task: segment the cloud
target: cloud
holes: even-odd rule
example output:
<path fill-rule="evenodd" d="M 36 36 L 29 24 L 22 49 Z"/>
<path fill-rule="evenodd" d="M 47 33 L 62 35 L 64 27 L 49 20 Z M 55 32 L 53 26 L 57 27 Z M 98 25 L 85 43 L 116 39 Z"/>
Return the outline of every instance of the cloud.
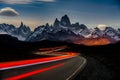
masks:
<path fill-rule="evenodd" d="M 32 0 L 0 0 L 0 2 L 3 2 L 9 4 L 26 4 L 32 2 Z"/>
<path fill-rule="evenodd" d="M 10 16 L 10 17 L 14 16 L 18 16 L 19 14 L 17 11 L 10 7 L 8 7 L 0 9 L 0 15 L 3 16 Z"/>
<path fill-rule="evenodd" d="M 35 1 L 47 2 L 55 2 L 55 0 L 37 0 Z"/>
<path fill-rule="evenodd" d="M 38 1 L 39 2 L 55 2 L 55 0 L 0 0 L 0 2 L 3 2 L 9 4 L 28 4 L 32 2 Z"/>
<path fill-rule="evenodd" d="M 99 24 L 97 27 L 101 30 L 103 30 L 108 26 L 104 24 Z"/>

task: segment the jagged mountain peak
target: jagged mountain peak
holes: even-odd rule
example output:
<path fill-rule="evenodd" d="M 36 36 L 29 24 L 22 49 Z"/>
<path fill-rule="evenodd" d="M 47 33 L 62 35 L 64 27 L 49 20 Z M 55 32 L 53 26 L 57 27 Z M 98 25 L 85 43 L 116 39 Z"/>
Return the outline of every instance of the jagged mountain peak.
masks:
<path fill-rule="evenodd" d="M 20 28 L 17 28 L 13 25 L 6 24 L 4 23 L 5 24 L 0 24 L 0 33 L 2 33 L 10 35 L 16 37 L 20 40 L 27 41 L 33 41 L 50 40 L 68 40 L 72 42 L 73 41 L 81 39 L 81 37 L 87 39 L 92 38 L 96 38 L 103 37 L 111 39 L 110 42 L 113 39 L 117 41 L 120 40 L 120 29 L 117 30 L 111 27 L 106 27 L 105 30 L 101 30 L 101 29 L 97 27 L 91 30 L 84 24 L 79 24 L 78 22 L 73 24 L 71 24 L 69 17 L 66 15 L 65 15 L 60 19 L 62 20 L 59 20 L 56 18 L 54 23 L 53 26 L 51 26 L 47 23 L 44 25 L 39 26 L 36 28 L 35 28 L 33 32 L 32 32 L 28 26 L 24 25 L 24 24 L 22 21 L 21 23 L 19 27 Z"/>
<path fill-rule="evenodd" d="M 80 25 L 79 22 L 76 22 L 75 25 L 79 26 Z"/>
<path fill-rule="evenodd" d="M 113 29 L 115 28 L 109 27 L 104 28 L 107 29 Z"/>
<path fill-rule="evenodd" d="M 21 22 L 20 26 L 24 26 L 23 22 L 21 20 Z"/>
<path fill-rule="evenodd" d="M 110 27 L 106 27 L 104 31 L 105 32 L 111 32 L 116 33 L 116 30 L 114 28 Z"/>
<path fill-rule="evenodd" d="M 50 27 L 49 23 L 46 23 L 46 27 Z"/>
<path fill-rule="evenodd" d="M 31 30 L 29 26 L 24 25 L 24 23 L 22 21 L 18 29 L 19 30 L 23 30 L 25 32 L 29 31 L 30 33 Z"/>
<path fill-rule="evenodd" d="M 101 31 L 101 29 L 97 27 L 93 29 L 96 31 L 99 32 Z"/>
<path fill-rule="evenodd" d="M 30 28 L 23 23 L 22 21 L 18 29 L 28 29 Z"/>
<path fill-rule="evenodd" d="M 19 27 L 19 28 L 26 27 L 27 28 L 29 26 L 24 25 L 24 23 L 22 21 Z"/>
<path fill-rule="evenodd" d="M 1 24 L 0 25 L 11 26 L 15 26 L 12 24 L 3 23 Z"/>
<path fill-rule="evenodd" d="M 31 39 L 34 39 L 35 42 L 35 37 L 38 41 L 38 39 L 42 40 L 51 38 L 56 40 L 57 39 L 62 40 L 67 37 L 70 36 L 68 37 L 75 35 L 73 36 L 77 36 L 79 39 L 79 36 L 83 36 L 85 38 L 96 38 L 103 37 L 107 37 L 109 36 L 104 34 L 110 34 L 111 32 L 108 33 L 109 30 L 110 31 L 112 31 L 114 34 L 114 30 L 111 30 L 113 28 L 109 27 L 111 28 L 106 30 L 108 31 L 106 31 L 103 31 L 97 27 L 93 29 L 92 30 L 91 32 L 90 29 L 84 24 L 79 24 L 78 22 L 74 24 L 71 24 L 69 17 L 66 15 L 64 15 L 61 19 L 60 21 L 56 18 L 54 23 L 52 27 L 51 28 L 48 24 L 43 26 L 38 26 L 40 27 L 36 28 L 32 35 L 26 40 L 29 41 L 29 40 L 32 41 Z M 72 40 L 74 39 L 70 38 L 69 37 L 69 41 L 70 39 Z M 111 38 L 113 38 L 112 36 Z M 64 35 L 66 36 L 63 36 Z"/>
<path fill-rule="evenodd" d="M 86 25 L 84 24 L 80 24 L 80 28 L 83 29 L 88 29 Z"/>
<path fill-rule="evenodd" d="M 70 28 L 71 24 L 69 17 L 66 15 L 64 15 L 61 19 L 61 21 L 60 21 L 63 26 L 69 26 Z"/>
<path fill-rule="evenodd" d="M 55 22 L 60 22 L 57 17 L 55 20 Z"/>
<path fill-rule="evenodd" d="M 56 18 L 54 23 L 53 26 L 55 27 L 59 27 L 60 21 Z"/>
<path fill-rule="evenodd" d="M 14 37 L 16 37 L 20 40 L 23 40 L 24 41 L 32 32 L 29 27 L 24 25 L 22 21 L 19 28 L 18 28 L 11 24 L 5 24 L 7 23 L 0 24 L 0 34 L 6 34 L 10 35 Z"/>

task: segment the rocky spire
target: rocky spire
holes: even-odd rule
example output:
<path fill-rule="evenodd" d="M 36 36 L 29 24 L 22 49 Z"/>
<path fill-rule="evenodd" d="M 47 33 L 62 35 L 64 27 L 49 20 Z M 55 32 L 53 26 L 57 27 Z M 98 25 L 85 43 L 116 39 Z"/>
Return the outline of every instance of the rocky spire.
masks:
<path fill-rule="evenodd" d="M 61 19 L 61 24 L 64 26 L 71 26 L 71 23 L 69 17 L 66 15 L 64 15 Z"/>
<path fill-rule="evenodd" d="M 56 17 L 56 19 L 53 25 L 55 27 L 59 27 L 60 22 Z"/>
<path fill-rule="evenodd" d="M 21 22 L 20 27 L 23 27 L 24 25 L 22 21 Z"/>

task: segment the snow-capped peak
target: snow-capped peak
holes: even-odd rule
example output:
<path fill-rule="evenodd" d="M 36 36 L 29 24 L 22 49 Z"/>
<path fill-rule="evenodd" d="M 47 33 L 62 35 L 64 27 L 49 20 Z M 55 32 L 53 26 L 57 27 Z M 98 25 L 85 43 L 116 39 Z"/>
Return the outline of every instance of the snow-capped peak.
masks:
<path fill-rule="evenodd" d="M 117 29 L 117 30 L 111 27 L 107 27 L 106 25 L 101 25 L 101 24 L 99 25 L 95 28 L 90 29 L 84 24 L 79 24 L 78 22 L 76 23 L 71 23 L 69 17 L 66 15 L 65 15 L 60 19 L 62 20 L 59 20 L 56 18 L 53 25 L 50 26 L 48 23 L 45 25 L 39 26 L 32 32 L 29 27 L 23 24 L 23 23 L 22 21 L 19 27 L 20 28 L 17 28 L 13 25 L 6 24 L 4 23 L 5 24 L 0 24 L 0 34 L 8 34 L 12 36 L 16 37 L 20 40 L 27 41 L 33 41 L 50 40 L 54 40 L 74 42 L 75 40 L 79 40 L 85 38 L 83 39 L 95 38 L 93 39 L 98 38 L 99 38 L 103 37 L 108 39 L 112 41 L 112 40 L 117 41 L 119 41 L 120 39 L 120 29 Z"/>

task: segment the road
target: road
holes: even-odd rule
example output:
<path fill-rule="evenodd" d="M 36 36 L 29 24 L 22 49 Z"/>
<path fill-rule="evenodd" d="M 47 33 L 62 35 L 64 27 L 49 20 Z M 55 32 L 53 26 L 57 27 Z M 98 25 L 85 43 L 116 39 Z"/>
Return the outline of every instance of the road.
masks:
<path fill-rule="evenodd" d="M 86 59 L 74 53 L 66 52 L 67 55 L 55 56 L 55 57 L 40 59 L 34 59 L 29 61 L 29 60 L 20 61 L 12 62 L 0 63 L 0 72 L 1 70 L 0 74 L 1 74 L 0 76 L 1 80 L 71 80 L 73 78 L 85 67 L 86 63 Z"/>

